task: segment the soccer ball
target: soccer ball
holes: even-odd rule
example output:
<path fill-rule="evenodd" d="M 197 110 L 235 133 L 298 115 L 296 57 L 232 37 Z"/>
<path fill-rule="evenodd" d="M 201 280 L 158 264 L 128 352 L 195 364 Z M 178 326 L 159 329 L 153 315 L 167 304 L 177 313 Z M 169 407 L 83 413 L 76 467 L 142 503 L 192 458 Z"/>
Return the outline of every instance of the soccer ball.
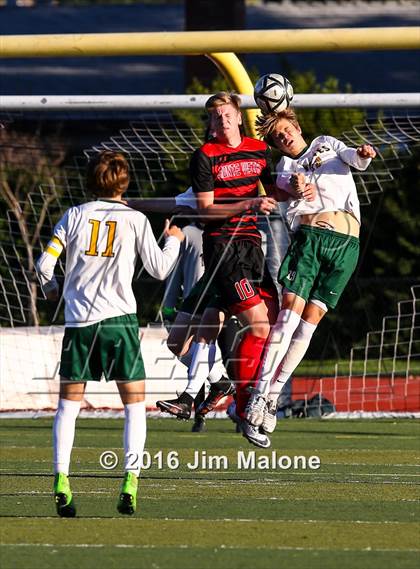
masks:
<path fill-rule="evenodd" d="M 293 98 L 293 88 L 287 78 L 279 74 L 266 74 L 259 78 L 254 88 L 254 98 L 256 103 L 261 110 L 263 114 L 280 112 L 286 109 L 290 104 Z"/>

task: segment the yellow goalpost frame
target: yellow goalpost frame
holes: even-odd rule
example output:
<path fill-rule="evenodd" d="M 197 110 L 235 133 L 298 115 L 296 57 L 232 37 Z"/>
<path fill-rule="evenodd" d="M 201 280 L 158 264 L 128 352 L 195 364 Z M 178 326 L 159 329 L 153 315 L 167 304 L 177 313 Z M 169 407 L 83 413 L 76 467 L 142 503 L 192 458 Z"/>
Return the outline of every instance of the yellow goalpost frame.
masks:
<path fill-rule="evenodd" d="M 168 32 L 131 33 L 18 35 L 0 36 L 0 58 L 47 57 L 127 56 L 132 55 L 206 55 L 219 67 L 233 89 L 244 94 L 252 94 L 253 86 L 247 72 L 235 53 L 338 51 L 350 51 L 420 49 L 420 27 L 390 27 L 386 28 L 343 28 L 288 30 L 247 30 Z M 254 124 L 257 111 L 248 109 L 245 113 L 251 133 L 255 135 Z"/>

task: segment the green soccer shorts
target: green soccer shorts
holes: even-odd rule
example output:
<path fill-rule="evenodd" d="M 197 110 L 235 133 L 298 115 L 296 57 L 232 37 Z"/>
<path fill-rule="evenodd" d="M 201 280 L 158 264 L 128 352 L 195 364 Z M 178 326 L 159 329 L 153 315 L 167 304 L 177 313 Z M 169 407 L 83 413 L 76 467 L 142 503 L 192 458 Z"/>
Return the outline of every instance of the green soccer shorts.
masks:
<path fill-rule="evenodd" d="M 359 238 L 328 230 L 302 225 L 296 233 L 280 268 L 278 282 L 290 291 L 307 301 L 311 299 L 316 299 L 322 301 L 331 309 L 335 308 L 341 295 L 357 265 L 359 253 Z"/>
<path fill-rule="evenodd" d="M 90 381 L 100 381 L 103 373 L 107 381 L 115 380 L 132 381 L 140 380 L 145 378 L 145 370 L 140 348 L 138 319 L 135 313 L 106 319 L 95 324 L 84 327 L 66 327 L 62 345 L 60 375 L 67 379 L 81 382 Z"/>

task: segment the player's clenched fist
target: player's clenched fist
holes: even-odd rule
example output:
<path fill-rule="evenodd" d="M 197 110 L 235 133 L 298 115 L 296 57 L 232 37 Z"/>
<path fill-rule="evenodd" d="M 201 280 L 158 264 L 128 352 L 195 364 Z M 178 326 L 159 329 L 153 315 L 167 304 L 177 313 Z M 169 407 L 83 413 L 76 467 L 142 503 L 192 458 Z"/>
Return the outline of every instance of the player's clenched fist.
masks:
<path fill-rule="evenodd" d="M 372 158 L 372 159 L 376 157 L 376 151 L 371 145 L 365 144 L 357 148 L 357 154 L 362 158 Z"/>
<path fill-rule="evenodd" d="M 184 234 L 178 226 L 174 225 L 170 226 L 170 222 L 167 218 L 165 221 L 164 231 L 164 235 L 167 237 L 172 236 L 176 237 L 181 243 L 185 238 Z"/>

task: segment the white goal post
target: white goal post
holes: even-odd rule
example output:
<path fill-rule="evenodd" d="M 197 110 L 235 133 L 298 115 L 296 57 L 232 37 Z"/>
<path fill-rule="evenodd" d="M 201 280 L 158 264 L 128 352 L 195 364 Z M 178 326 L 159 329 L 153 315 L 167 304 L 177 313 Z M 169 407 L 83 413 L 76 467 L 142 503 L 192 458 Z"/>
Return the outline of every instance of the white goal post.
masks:
<path fill-rule="evenodd" d="M 52 95 L 32 96 L 2 96 L 0 110 L 12 112 L 21 111 L 93 111 L 154 110 L 152 111 L 179 109 L 203 109 L 209 95 L 197 94 L 189 95 L 99 95 L 77 96 L 56 96 Z M 347 93 L 341 94 L 295 94 L 293 100 L 293 107 L 302 108 L 406 108 L 420 107 L 420 93 L 371 93 L 365 94 Z M 256 105 L 252 95 L 240 94 L 243 109 L 255 109 Z"/>

